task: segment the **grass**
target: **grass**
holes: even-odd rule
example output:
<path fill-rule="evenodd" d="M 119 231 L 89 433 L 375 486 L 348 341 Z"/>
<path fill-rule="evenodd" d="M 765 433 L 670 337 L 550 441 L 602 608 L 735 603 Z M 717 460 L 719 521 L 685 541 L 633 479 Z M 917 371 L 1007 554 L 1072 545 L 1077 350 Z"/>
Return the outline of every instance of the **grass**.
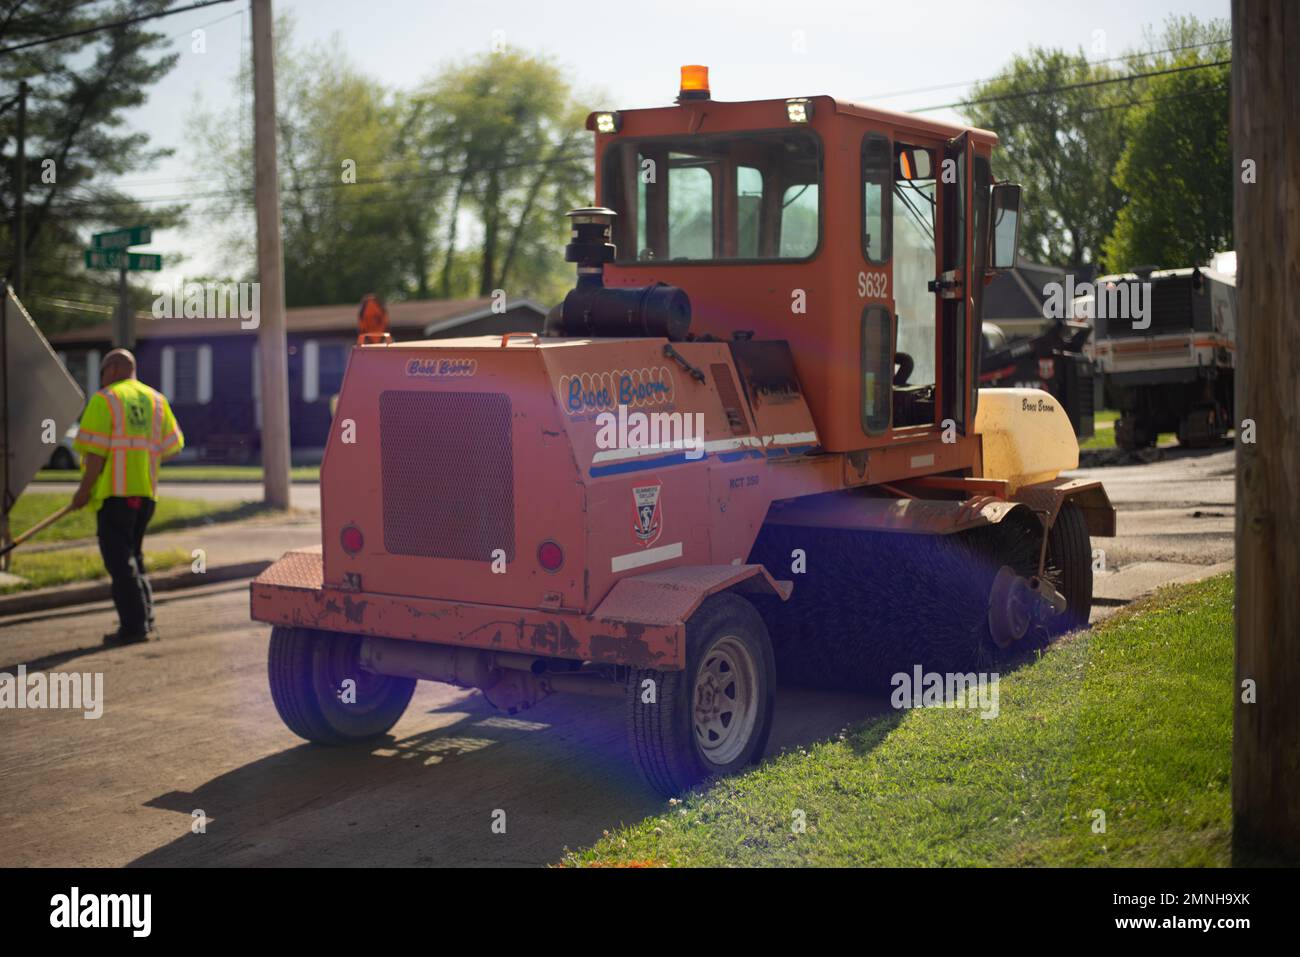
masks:
<path fill-rule="evenodd" d="M 780 865 L 977 866 L 981 865 L 1116 866 L 1223 866 L 1229 864 L 1231 719 L 1233 676 L 1231 575 L 1192 585 L 1170 587 L 1090 631 L 1060 642 L 1034 663 L 1000 678 L 999 717 L 990 720 L 969 709 L 920 709 L 877 717 L 828 741 L 781 755 L 750 772 L 689 795 L 665 813 L 609 834 L 593 847 L 564 857 L 569 866 L 763 866 Z M 806 831 L 793 834 L 796 810 L 805 814 Z M 1093 832 L 1098 811 L 1104 812 L 1105 833 Z"/>
<path fill-rule="evenodd" d="M 1097 449 L 1112 449 L 1116 447 L 1114 427 L 1109 428 L 1096 428 L 1093 435 L 1085 441 L 1079 443 L 1080 450 Z M 1176 444 L 1177 438 L 1176 433 L 1168 432 L 1158 434 L 1157 446 L 1162 447 Z"/>
<path fill-rule="evenodd" d="M 25 578 L 25 582 L 0 586 L 0 595 L 38 588 L 92 580 L 107 577 L 98 548 L 75 548 L 25 554 L 14 552 L 10 572 Z M 168 549 L 162 551 L 145 553 L 146 568 L 152 573 L 189 564 L 192 560 L 189 553 L 180 549 Z"/>
<path fill-rule="evenodd" d="M 1080 450 L 1112 449 L 1116 447 L 1114 425 L 1121 416 L 1121 411 L 1110 409 L 1103 409 L 1094 413 L 1094 435 L 1079 444 Z M 1177 438 L 1176 432 L 1159 433 L 1157 440 L 1157 446 L 1166 446 L 1176 444 Z"/>
<path fill-rule="evenodd" d="M 264 479 L 261 466 L 181 465 L 163 466 L 160 472 L 160 483 L 189 482 L 252 482 L 259 483 Z M 35 482 L 56 482 L 79 481 L 79 470 L 55 470 L 45 469 L 37 473 Z M 320 465 L 295 467 L 291 469 L 291 480 L 295 482 L 319 482 Z"/>
<path fill-rule="evenodd" d="M 229 502 L 171 498 L 164 497 L 158 501 L 149 529 L 150 534 L 198 525 L 246 518 L 265 510 L 261 502 Z M 11 533 L 16 535 L 70 501 L 70 495 L 59 493 L 28 492 L 20 496 L 10 514 Z M 69 514 L 30 540 L 52 542 L 77 540 L 96 537 L 96 512 L 88 507 Z"/>

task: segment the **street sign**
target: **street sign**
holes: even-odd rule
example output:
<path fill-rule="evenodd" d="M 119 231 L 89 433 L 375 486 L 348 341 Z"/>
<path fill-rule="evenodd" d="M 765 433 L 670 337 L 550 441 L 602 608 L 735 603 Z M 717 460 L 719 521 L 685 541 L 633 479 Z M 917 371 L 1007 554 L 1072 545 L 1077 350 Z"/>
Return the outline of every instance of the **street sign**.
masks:
<path fill-rule="evenodd" d="M 135 271 L 159 271 L 163 268 L 161 255 L 128 252 L 128 247 L 149 244 L 152 240 L 152 229 L 148 226 L 136 226 L 95 234 L 92 238 L 93 248 L 84 251 L 85 268 L 99 270 L 119 270 L 119 302 L 115 324 L 114 345 L 129 348 L 134 345 L 133 316 L 128 301 L 127 273 Z"/>
<path fill-rule="evenodd" d="M 93 235 L 92 244 L 97 249 L 124 249 L 131 246 L 144 245 L 149 244 L 152 240 L 152 232 L 150 226 L 137 226 L 128 228 L 119 229 Z"/>
<path fill-rule="evenodd" d="M 163 268 L 161 255 L 153 254 L 129 253 L 119 249 L 84 250 L 85 266 L 90 269 L 109 270 L 121 269 L 125 265 L 126 271 L 159 271 Z"/>

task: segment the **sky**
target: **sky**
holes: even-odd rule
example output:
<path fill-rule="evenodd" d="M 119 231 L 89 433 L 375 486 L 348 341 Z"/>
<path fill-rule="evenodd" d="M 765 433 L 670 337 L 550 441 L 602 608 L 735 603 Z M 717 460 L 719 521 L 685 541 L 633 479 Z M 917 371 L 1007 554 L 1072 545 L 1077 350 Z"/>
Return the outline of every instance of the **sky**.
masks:
<path fill-rule="evenodd" d="M 297 46 L 324 44 L 336 36 L 353 63 L 391 87 L 412 88 L 436 73 L 441 66 L 475 55 L 502 41 L 530 53 L 551 56 L 568 72 L 578 93 L 599 94 L 597 105 L 618 109 L 670 104 L 676 95 L 679 66 L 690 62 L 708 65 L 714 99 L 734 100 L 826 94 L 894 109 L 914 110 L 962 100 L 972 81 L 988 78 L 1031 45 L 1082 50 L 1094 61 L 1118 56 L 1141 44 L 1146 25 L 1157 31 L 1170 14 L 1192 14 L 1201 19 L 1230 18 L 1229 0 L 1023 0 L 902 0 L 898 2 L 793 0 L 722 3 L 714 0 L 590 3 L 524 0 L 274 0 L 275 12 L 293 14 Z M 235 1 L 157 21 L 181 57 L 175 69 L 151 91 L 148 101 L 127 116 L 129 126 L 176 150 L 175 156 L 121 178 L 119 185 L 138 197 L 167 197 L 221 188 L 193 174 L 197 145 L 187 140 L 187 121 L 198 102 L 211 109 L 229 105 L 241 59 L 249 55 L 249 16 L 247 0 Z M 228 275 L 238 270 L 222 263 L 222 253 L 198 217 L 189 228 L 159 231 L 147 251 L 186 256 L 182 267 L 165 268 L 158 281 L 170 284 L 187 275 Z M 194 52 L 193 30 L 203 29 L 204 52 Z M 956 113 L 940 110 L 928 115 L 956 119 Z"/>

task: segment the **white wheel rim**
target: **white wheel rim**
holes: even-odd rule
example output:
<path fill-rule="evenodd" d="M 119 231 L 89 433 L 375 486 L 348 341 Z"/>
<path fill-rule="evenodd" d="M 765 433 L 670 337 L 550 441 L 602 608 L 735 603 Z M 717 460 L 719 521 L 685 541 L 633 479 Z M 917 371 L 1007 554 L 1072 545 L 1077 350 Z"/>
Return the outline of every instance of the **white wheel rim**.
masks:
<path fill-rule="evenodd" d="M 714 765 L 724 766 L 738 759 L 751 740 L 758 713 L 758 674 L 756 664 L 748 648 L 737 636 L 720 637 L 704 654 L 696 673 L 692 717 L 696 740 L 705 758 Z"/>

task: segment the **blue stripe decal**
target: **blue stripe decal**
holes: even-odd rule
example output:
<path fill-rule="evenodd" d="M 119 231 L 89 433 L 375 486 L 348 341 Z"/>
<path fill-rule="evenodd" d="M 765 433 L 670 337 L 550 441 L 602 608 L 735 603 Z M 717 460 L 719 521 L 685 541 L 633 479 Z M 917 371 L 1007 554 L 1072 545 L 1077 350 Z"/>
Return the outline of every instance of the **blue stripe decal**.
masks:
<path fill-rule="evenodd" d="M 596 478 L 610 475 L 621 474 L 702 461 L 711 456 L 707 452 L 695 458 L 688 458 L 686 451 L 652 458 L 637 458 L 605 465 L 593 465 L 590 469 L 591 477 Z M 728 463 L 751 457 L 762 459 L 775 457 L 800 455 L 815 448 L 813 444 L 798 446 L 790 446 L 769 448 L 766 452 L 751 448 L 723 453 L 711 453 L 721 461 Z"/>
<path fill-rule="evenodd" d="M 705 453 L 694 459 L 687 459 L 686 452 L 659 457 L 635 459 L 598 466 L 594 465 L 590 468 L 590 473 L 593 478 L 682 464 L 689 461 L 694 462 L 703 461 L 709 454 Z"/>

